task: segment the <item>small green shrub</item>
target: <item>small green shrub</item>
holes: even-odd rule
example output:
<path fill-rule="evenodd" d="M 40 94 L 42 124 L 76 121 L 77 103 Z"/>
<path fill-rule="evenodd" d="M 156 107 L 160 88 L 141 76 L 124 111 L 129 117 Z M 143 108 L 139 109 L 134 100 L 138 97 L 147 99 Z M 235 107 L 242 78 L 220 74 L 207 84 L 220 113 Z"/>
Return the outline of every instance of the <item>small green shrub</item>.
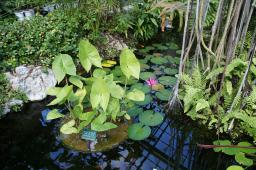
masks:
<path fill-rule="evenodd" d="M 19 99 L 25 101 L 23 102 L 27 102 L 27 98 L 25 94 L 19 91 L 12 90 L 12 89 L 9 83 L 4 74 L 0 74 L 0 92 L 1 90 L 0 97 L 0 117 L 3 116 L 3 110 L 6 102 L 10 101 L 12 99 Z M 14 111 L 17 111 L 21 108 L 19 106 L 15 106 L 12 108 L 10 108 Z"/>

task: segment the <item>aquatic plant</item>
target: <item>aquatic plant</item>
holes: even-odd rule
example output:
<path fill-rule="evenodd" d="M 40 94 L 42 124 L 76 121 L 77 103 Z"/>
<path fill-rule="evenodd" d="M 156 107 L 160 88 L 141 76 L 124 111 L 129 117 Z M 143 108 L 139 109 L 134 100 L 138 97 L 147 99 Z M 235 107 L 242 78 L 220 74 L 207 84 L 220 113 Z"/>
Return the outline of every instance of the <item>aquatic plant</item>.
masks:
<path fill-rule="evenodd" d="M 146 80 L 147 85 L 153 87 L 151 86 L 157 85 L 157 80 L 153 78 L 148 78 L 150 79 Z"/>
<path fill-rule="evenodd" d="M 47 120 L 55 119 L 65 117 L 64 122 L 60 129 L 63 134 L 82 133 L 85 128 L 89 129 L 95 132 L 107 131 L 118 127 L 118 122 L 128 123 L 131 118 L 127 111 L 131 107 L 133 106 L 132 102 L 143 102 L 146 98 L 144 92 L 135 86 L 128 91 L 127 82 L 133 79 L 131 78 L 139 79 L 140 71 L 140 66 L 139 62 L 131 50 L 127 48 L 123 49 L 120 55 L 120 69 L 121 73 L 125 78 L 121 80 L 120 78 L 116 81 L 116 77 L 113 73 L 108 74 L 102 67 L 102 59 L 97 50 L 89 41 L 82 40 L 79 45 L 79 51 L 78 58 L 80 63 L 85 70 L 87 76 L 84 76 L 77 74 L 77 69 L 71 57 L 66 54 L 61 54 L 55 57 L 52 67 L 54 73 L 57 79 L 59 84 L 63 82 L 65 87 L 56 87 L 48 89 L 48 94 L 57 97 L 49 103 L 48 106 L 59 105 L 63 106 L 64 103 L 67 108 L 69 113 L 66 116 L 55 109 L 48 113 Z M 149 136 L 150 126 L 154 126 L 143 123 L 144 118 L 152 116 L 151 112 L 149 115 L 140 120 L 140 126 L 135 125 L 138 123 L 130 125 L 128 129 L 128 136 L 135 140 L 140 140 Z M 108 60 L 105 64 L 116 64 L 116 62 Z M 145 136 L 144 130 L 148 131 Z M 154 125 L 158 124 L 160 122 L 156 122 Z M 120 85 L 124 83 L 124 87 Z"/>

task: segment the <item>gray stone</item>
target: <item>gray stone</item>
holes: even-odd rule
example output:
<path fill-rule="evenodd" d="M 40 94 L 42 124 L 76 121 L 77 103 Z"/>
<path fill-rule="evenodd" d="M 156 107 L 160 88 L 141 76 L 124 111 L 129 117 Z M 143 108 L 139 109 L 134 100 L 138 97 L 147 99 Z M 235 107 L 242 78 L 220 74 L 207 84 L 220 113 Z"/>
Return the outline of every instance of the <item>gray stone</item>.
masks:
<path fill-rule="evenodd" d="M 20 90 L 20 91 L 25 93 L 30 101 L 38 101 L 42 100 L 47 97 L 46 91 L 49 87 L 53 87 L 55 86 L 57 82 L 54 75 L 53 71 L 50 69 L 45 70 L 43 67 L 39 66 L 26 66 L 22 65 L 22 66 L 17 67 L 13 73 L 9 72 L 6 73 L 6 76 L 14 90 Z"/>
<path fill-rule="evenodd" d="M 106 33 L 105 36 L 108 40 L 108 44 L 110 48 L 113 48 L 120 51 L 124 48 L 127 48 L 128 47 L 126 43 L 119 37 L 114 36 Z"/>

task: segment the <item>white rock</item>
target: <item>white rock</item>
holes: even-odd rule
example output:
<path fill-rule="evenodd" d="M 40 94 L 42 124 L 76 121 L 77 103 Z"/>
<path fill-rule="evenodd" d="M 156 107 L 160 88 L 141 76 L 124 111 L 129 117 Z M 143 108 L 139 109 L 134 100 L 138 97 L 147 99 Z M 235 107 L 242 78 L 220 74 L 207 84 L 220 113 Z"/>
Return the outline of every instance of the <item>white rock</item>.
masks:
<path fill-rule="evenodd" d="M 57 82 L 54 75 L 53 71 L 51 69 L 47 69 L 46 71 L 40 66 L 34 67 L 36 66 L 24 66 L 24 65 L 16 68 L 14 73 L 6 72 L 6 76 L 10 83 L 13 89 L 18 90 L 19 90 L 25 93 L 30 101 L 38 101 L 42 100 L 47 96 L 46 91 L 49 87 L 53 87 L 55 86 Z"/>
<path fill-rule="evenodd" d="M 11 107 L 18 105 L 21 106 L 23 105 L 23 101 L 21 100 L 15 99 L 11 99 L 9 102 L 5 103 L 4 110 L 3 111 L 3 115 L 4 115 L 11 111 Z"/>

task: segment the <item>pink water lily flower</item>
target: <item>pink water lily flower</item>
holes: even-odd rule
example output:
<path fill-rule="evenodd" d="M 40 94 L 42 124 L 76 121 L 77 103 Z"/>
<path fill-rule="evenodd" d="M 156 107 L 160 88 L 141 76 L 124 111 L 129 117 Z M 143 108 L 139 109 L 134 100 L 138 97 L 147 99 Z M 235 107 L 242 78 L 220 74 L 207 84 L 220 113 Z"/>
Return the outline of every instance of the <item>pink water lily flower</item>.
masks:
<path fill-rule="evenodd" d="M 150 79 L 146 80 L 147 85 L 152 86 L 156 85 L 157 84 L 157 80 L 153 78 L 148 78 Z"/>

